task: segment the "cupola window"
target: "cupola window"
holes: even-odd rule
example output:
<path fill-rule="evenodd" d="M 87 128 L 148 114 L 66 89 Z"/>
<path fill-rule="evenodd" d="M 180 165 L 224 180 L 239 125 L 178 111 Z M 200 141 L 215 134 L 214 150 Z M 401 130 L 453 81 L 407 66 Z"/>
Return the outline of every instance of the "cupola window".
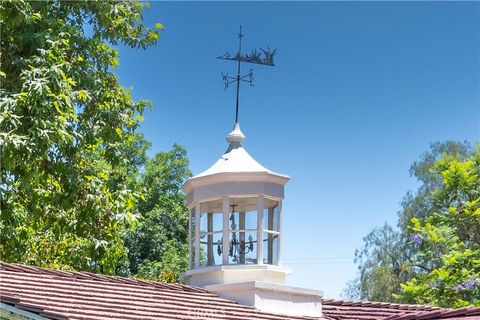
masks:
<path fill-rule="evenodd" d="M 264 209 L 263 222 L 263 264 L 278 264 L 278 241 L 280 235 L 279 228 L 279 204 L 274 202 L 275 203 Z"/>
<path fill-rule="evenodd" d="M 199 203 L 190 210 L 190 262 L 192 269 L 210 266 L 244 264 L 267 264 L 278 265 L 279 240 L 280 236 L 279 220 L 281 199 L 258 197 L 225 198 Z M 224 243 L 224 237 L 229 240 Z M 195 248 L 200 248 L 197 254 Z"/>
<path fill-rule="evenodd" d="M 256 198 L 230 199 L 229 229 L 229 249 L 228 247 L 229 264 L 257 264 L 257 249 L 258 245 L 257 240 L 258 231 L 257 222 L 257 203 Z"/>

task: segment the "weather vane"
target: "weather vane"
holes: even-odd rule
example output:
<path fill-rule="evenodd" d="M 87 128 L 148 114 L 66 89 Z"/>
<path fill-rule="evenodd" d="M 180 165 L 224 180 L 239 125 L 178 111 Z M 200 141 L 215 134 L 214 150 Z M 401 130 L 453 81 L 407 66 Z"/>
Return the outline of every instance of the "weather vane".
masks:
<path fill-rule="evenodd" d="M 225 86 L 225 91 L 231 83 L 236 83 L 236 100 L 235 119 L 235 123 L 238 123 L 239 98 L 240 86 L 240 82 L 248 82 L 252 87 L 253 85 L 254 77 L 252 68 L 249 73 L 245 75 L 241 76 L 241 63 L 243 62 L 263 65 L 270 66 L 274 66 L 274 57 L 277 49 L 271 50 L 268 46 L 266 50 L 259 47 L 260 51 L 257 51 L 257 49 L 252 50 L 250 54 L 242 54 L 241 50 L 242 40 L 243 35 L 242 32 L 242 26 L 240 26 L 240 32 L 237 34 L 239 39 L 239 46 L 237 54 L 233 56 L 228 52 L 221 56 L 217 57 L 218 59 L 229 60 L 238 62 L 237 74 L 236 77 L 231 77 L 228 73 L 224 74 L 222 72 L 222 78 L 224 82 Z"/>

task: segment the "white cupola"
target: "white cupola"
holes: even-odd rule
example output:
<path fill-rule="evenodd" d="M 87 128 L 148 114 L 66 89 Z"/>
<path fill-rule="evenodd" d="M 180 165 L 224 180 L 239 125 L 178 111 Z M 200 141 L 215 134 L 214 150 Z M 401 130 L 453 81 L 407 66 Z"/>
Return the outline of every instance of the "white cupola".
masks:
<path fill-rule="evenodd" d="M 247 153 L 241 142 L 246 138 L 241 131 L 239 124 L 235 123 L 234 128 L 227 138 L 228 148 L 216 163 L 207 170 L 187 180 L 182 189 L 187 195 L 187 205 L 189 209 L 189 240 L 190 270 L 184 273 L 184 278 L 187 284 L 201 286 L 226 298 L 267 311 L 298 315 L 321 316 L 321 291 L 290 287 L 285 285 L 285 278 L 292 270 L 281 266 L 282 214 L 282 202 L 284 198 L 284 186 L 290 180 L 288 176 L 272 172 L 260 164 Z"/>

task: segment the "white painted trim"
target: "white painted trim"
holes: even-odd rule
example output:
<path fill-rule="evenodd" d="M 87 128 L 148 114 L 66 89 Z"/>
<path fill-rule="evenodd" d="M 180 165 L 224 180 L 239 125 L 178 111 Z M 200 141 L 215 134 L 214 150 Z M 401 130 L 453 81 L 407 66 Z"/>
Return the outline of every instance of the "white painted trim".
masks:
<path fill-rule="evenodd" d="M 264 201 L 264 197 L 263 195 L 259 195 L 257 199 L 257 264 L 259 265 L 263 265 L 263 221 Z"/>
<path fill-rule="evenodd" d="M 26 320 L 28 319 L 37 320 L 49 320 L 49 318 L 44 317 L 39 315 L 39 314 L 34 313 L 20 309 L 14 306 L 9 305 L 2 302 L 1 304 L 0 302 L 0 310 L 5 310 L 5 311 L 13 313 L 21 317 L 25 317 Z M 2 319 L 4 315 L 2 312 Z M 8 320 L 8 315 L 7 318 Z"/>
<path fill-rule="evenodd" d="M 264 197 L 264 199 L 270 200 L 273 201 L 278 201 L 282 199 L 282 198 L 261 193 L 259 194 L 241 194 L 237 195 L 233 194 L 228 196 L 231 198 L 239 199 L 244 198 L 255 198 L 259 196 L 260 195 Z M 202 199 L 201 201 L 195 200 L 197 201 L 193 201 L 187 205 L 188 209 L 191 209 L 195 207 L 197 203 L 201 203 L 202 204 L 208 202 L 220 200 L 221 200 L 226 196 L 213 196 L 211 197 Z"/>
<path fill-rule="evenodd" d="M 286 316 L 292 316 L 311 317 L 317 319 L 322 319 L 322 302 L 323 292 L 315 290 L 288 286 L 280 284 L 261 282 L 254 280 L 246 280 L 244 281 L 232 282 L 228 283 L 205 285 L 205 289 L 218 295 L 222 298 L 235 301 L 240 304 L 253 307 L 259 310 Z"/>
<path fill-rule="evenodd" d="M 229 244 L 229 221 L 230 205 L 230 201 L 229 197 L 223 197 L 223 227 L 222 258 L 222 264 L 228 264 Z"/>
<path fill-rule="evenodd" d="M 223 230 L 218 230 L 220 231 L 204 232 L 200 232 L 200 237 L 207 235 L 219 234 L 223 233 Z"/>
<path fill-rule="evenodd" d="M 189 263 L 189 267 L 191 270 L 193 266 L 192 263 L 192 224 L 191 226 L 192 220 L 192 214 L 191 209 L 188 209 L 188 251 Z"/>
<path fill-rule="evenodd" d="M 189 193 L 193 188 L 224 182 L 268 182 L 279 185 L 283 186 L 289 181 L 290 177 L 288 176 L 275 173 L 271 172 L 224 172 L 220 173 L 188 179 L 184 184 L 182 188 L 185 193 Z"/>
<path fill-rule="evenodd" d="M 187 203 L 189 204 L 193 202 L 200 202 L 204 203 L 205 199 L 207 199 L 227 196 L 232 197 L 238 196 L 243 197 L 253 196 L 256 198 L 259 194 L 263 194 L 282 199 L 284 198 L 284 186 L 268 182 L 254 181 L 243 182 L 233 181 L 225 182 L 196 187 L 187 194 Z"/>
<path fill-rule="evenodd" d="M 282 264 L 282 218 L 282 200 L 279 200 L 278 205 L 278 230 L 279 234 L 278 235 L 278 242 L 277 251 L 278 249 L 277 256 L 277 263 L 280 267 Z"/>
<path fill-rule="evenodd" d="M 247 282 L 242 282 L 223 284 L 208 285 L 203 288 L 211 292 L 222 291 L 228 288 L 229 291 L 234 291 L 236 292 L 254 289 L 266 290 L 276 292 L 287 293 L 295 295 L 304 296 L 309 296 L 323 298 L 323 291 L 305 288 L 288 286 L 262 282 L 260 281 L 249 281 Z"/>
<path fill-rule="evenodd" d="M 230 265 L 226 264 L 227 265 L 212 266 L 204 267 L 199 269 L 195 269 L 189 270 L 184 273 L 184 276 L 198 275 L 199 274 L 224 271 L 238 271 L 263 270 L 271 272 L 285 273 L 283 274 L 287 275 L 292 272 L 291 268 L 281 266 L 265 264 L 261 265 L 255 264 L 247 264 L 243 265 L 239 264 L 234 264 Z M 228 252 L 227 255 L 228 258 Z"/>
<path fill-rule="evenodd" d="M 200 203 L 197 203 L 195 207 L 195 269 L 199 268 L 200 258 Z"/>
<path fill-rule="evenodd" d="M 261 230 L 266 233 L 269 233 L 275 235 L 279 235 L 280 233 L 279 231 L 275 231 L 266 229 Z"/>

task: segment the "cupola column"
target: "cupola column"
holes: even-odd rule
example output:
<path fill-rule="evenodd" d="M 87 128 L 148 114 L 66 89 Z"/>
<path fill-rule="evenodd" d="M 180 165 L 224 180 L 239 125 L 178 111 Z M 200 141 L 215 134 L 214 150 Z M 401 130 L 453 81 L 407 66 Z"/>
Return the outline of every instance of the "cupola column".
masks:
<path fill-rule="evenodd" d="M 257 264 L 262 265 L 263 263 L 263 240 L 262 242 L 263 236 L 263 222 L 264 200 L 264 196 L 260 194 L 257 200 Z"/>
<path fill-rule="evenodd" d="M 222 201 L 223 203 L 223 237 L 222 248 L 223 246 L 222 255 L 222 262 L 225 266 L 226 265 L 228 264 L 229 256 L 229 223 L 230 205 L 230 201 L 229 197 L 223 197 Z"/>
<path fill-rule="evenodd" d="M 195 207 L 195 225 L 194 223 L 195 229 L 195 259 L 194 261 L 196 270 L 198 267 L 199 269 L 200 261 L 200 205 L 198 202 Z"/>
<path fill-rule="evenodd" d="M 278 245 L 277 243 L 278 248 L 277 252 L 278 256 L 278 265 L 281 265 L 282 258 L 281 255 L 282 249 L 281 251 L 282 237 L 282 200 L 280 199 L 278 203 L 278 217 L 277 221 L 278 225 L 278 233 L 279 231 L 278 238 Z"/>

